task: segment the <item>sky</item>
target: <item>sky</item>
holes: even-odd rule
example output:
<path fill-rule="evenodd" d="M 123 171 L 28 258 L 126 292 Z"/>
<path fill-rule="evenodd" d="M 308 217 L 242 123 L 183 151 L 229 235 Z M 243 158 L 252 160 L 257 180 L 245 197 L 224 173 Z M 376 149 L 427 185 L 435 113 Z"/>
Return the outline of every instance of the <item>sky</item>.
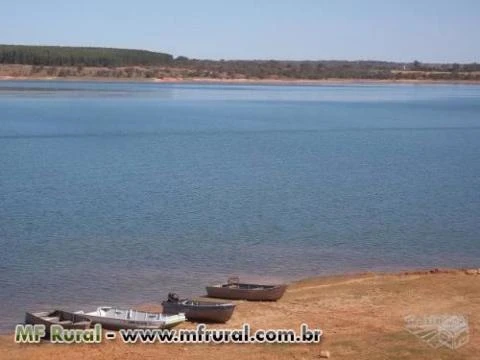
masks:
<path fill-rule="evenodd" d="M 54 0 L 2 0 L 0 6 L 0 44 L 18 44 L 115 47 L 144 49 L 201 59 L 259 59 L 324 60 L 334 59 L 439 62 L 480 62 L 480 0 L 283 0 L 134 0 L 86 0 L 76 1 Z"/>

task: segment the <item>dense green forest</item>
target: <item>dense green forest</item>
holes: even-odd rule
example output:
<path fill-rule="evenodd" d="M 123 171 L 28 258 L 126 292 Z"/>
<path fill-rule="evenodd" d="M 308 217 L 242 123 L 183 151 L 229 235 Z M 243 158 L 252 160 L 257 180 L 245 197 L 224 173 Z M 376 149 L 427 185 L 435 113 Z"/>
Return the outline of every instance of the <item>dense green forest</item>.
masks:
<path fill-rule="evenodd" d="M 162 65 L 167 64 L 173 60 L 173 56 L 169 54 L 152 52 L 143 50 L 136 50 L 109 48 L 83 47 L 40 46 L 10 45 L 0 45 L 0 64 L 20 64 L 33 65 L 56 66 L 94 66 L 110 67 L 140 65 Z"/>
<path fill-rule="evenodd" d="M 87 47 L 38 46 L 12 45 L 0 45 L 0 65 L 4 65 L 0 75 L 15 76 L 99 77 L 128 78 L 182 78 L 245 79 L 303 79 L 310 80 L 333 79 L 412 80 L 480 80 L 480 64 L 475 63 L 465 64 L 431 64 L 414 61 L 408 63 L 377 61 L 339 61 L 335 60 L 303 61 L 253 60 L 205 60 L 191 59 L 181 56 L 175 58 L 170 54 L 139 50 Z M 6 69 L 10 65 L 26 66 L 20 70 Z"/>

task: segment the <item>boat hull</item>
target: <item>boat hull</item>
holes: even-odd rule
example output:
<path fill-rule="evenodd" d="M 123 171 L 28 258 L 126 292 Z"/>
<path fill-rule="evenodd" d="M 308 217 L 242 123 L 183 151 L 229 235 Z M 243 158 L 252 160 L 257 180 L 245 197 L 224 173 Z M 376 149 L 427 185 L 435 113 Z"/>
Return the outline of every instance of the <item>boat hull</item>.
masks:
<path fill-rule="evenodd" d="M 281 298 L 286 291 L 287 285 L 274 285 L 270 286 L 242 284 L 236 285 L 227 284 L 225 285 L 207 286 L 206 289 L 208 297 L 239 300 L 260 301 L 275 301 Z"/>
<path fill-rule="evenodd" d="M 172 302 L 166 301 L 162 303 L 164 313 L 169 314 L 184 313 L 187 319 L 191 321 L 200 322 L 223 323 L 227 322 L 231 317 L 235 308 L 235 304 L 221 304 L 215 303 L 209 304 L 205 302 L 196 305 L 194 304 L 187 304 L 180 302 Z"/>

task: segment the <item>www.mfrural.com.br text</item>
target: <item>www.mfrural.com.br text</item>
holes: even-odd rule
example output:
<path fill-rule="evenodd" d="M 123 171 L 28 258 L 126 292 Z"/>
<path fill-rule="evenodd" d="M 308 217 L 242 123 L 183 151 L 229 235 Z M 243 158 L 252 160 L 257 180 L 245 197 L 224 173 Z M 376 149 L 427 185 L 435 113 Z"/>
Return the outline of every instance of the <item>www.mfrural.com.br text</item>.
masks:
<path fill-rule="evenodd" d="M 311 328 L 306 324 L 301 324 L 298 331 L 291 329 L 259 329 L 253 330 L 247 322 L 241 328 L 227 329 L 217 329 L 209 328 L 204 324 L 198 324 L 195 329 L 121 329 L 117 332 L 102 329 L 101 324 L 96 324 L 92 329 L 65 329 L 60 325 L 51 325 L 47 332 L 45 325 L 17 325 L 15 331 L 15 343 L 37 343 L 43 340 L 61 344 L 76 343 L 100 343 L 104 340 L 114 340 L 119 337 L 125 343 L 142 343 L 147 344 L 158 343 L 175 344 L 204 343 L 221 344 L 234 343 L 243 344 L 266 343 L 289 343 L 304 344 L 319 343 L 323 333 L 321 329 Z"/>

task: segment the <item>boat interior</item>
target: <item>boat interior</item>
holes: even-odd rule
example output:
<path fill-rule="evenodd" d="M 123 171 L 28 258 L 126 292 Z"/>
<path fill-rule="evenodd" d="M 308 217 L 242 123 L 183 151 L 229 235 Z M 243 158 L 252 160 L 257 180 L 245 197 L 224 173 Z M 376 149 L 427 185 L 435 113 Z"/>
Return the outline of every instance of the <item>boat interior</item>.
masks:
<path fill-rule="evenodd" d="M 234 305 L 235 304 L 227 303 L 223 303 L 208 301 L 190 300 L 192 299 L 185 299 L 180 301 L 181 304 L 189 306 L 195 306 L 214 307 L 230 307 Z"/>
<path fill-rule="evenodd" d="M 119 309 L 111 307 L 101 307 L 94 311 L 85 314 L 87 315 L 117 319 L 135 321 L 152 321 L 165 320 L 165 316 L 160 313 L 149 313 L 135 310 L 131 309 Z"/>
<path fill-rule="evenodd" d="M 220 302 L 217 302 L 209 300 L 187 299 L 180 299 L 178 295 L 175 293 L 169 293 L 168 295 L 167 302 L 170 303 L 178 304 L 186 306 L 191 306 L 214 307 L 230 307 L 235 305 L 231 303 Z"/>
<path fill-rule="evenodd" d="M 276 285 L 266 285 L 254 284 L 240 283 L 239 277 L 238 276 L 234 276 L 228 278 L 227 284 L 224 284 L 220 286 L 223 288 L 241 289 L 250 290 L 259 290 L 270 289 L 276 287 Z"/>
<path fill-rule="evenodd" d="M 65 325 L 77 324 L 76 325 L 88 324 L 89 322 L 82 317 L 71 313 L 56 310 L 52 312 L 44 312 L 34 313 L 33 315 L 41 318 L 44 320 L 54 324 Z"/>
<path fill-rule="evenodd" d="M 276 285 L 263 285 L 255 284 L 237 283 L 226 283 L 228 284 L 224 284 L 220 287 L 226 288 L 230 288 L 234 289 L 235 288 L 239 289 L 254 290 L 259 290 L 270 289 L 276 287 Z"/>

